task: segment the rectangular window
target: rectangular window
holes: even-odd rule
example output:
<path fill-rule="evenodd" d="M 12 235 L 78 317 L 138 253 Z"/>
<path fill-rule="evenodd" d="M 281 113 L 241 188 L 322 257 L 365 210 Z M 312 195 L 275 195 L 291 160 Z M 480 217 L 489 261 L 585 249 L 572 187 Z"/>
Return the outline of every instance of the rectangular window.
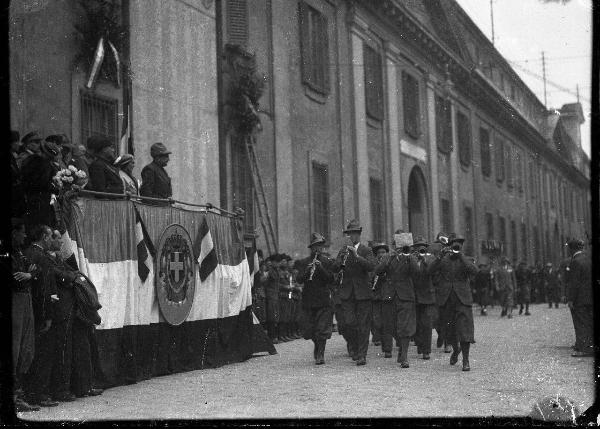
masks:
<path fill-rule="evenodd" d="M 372 229 L 372 238 L 376 241 L 384 241 L 385 236 L 384 225 L 385 220 L 383 192 L 383 188 L 381 180 L 370 178 L 370 191 L 371 207 Z"/>
<path fill-rule="evenodd" d="M 451 101 L 436 95 L 435 100 L 436 133 L 436 137 L 439 150 L 444 153 L 448 153 L 452 151 L 453 147 L 452 140 L 452 128 L 451 105 Z"/>
<path fill-rule="evenodd" d="M 506 143 L 504 150 L 505 164 L 506 180 L 508 188 L 513 188 L 514 184 L 513 171 L 512 149 L 510 145 Z"/>
<path fill-rule="evenodd" d="M 494 240 L 494 228 L 493 215 L 490 213 L 486 213 L 485 216 L 486 226 L 487 240 Z"/>
<path fill-rule="evenodd" d="M 420 109 L 419 86 L 418 80 L 409 74 L 403 71 L 402 73 L 403 97 L 404 127 L 406 134 L 416 139 L 420 137 Z"/>
<path fill-rule="evenodd" d="M 450 201 L 447 199 L 442 198 L 440 202 L 441 219 L 441 225 L 443 232 L 448 233 L 452 230 L 452 214 L 451 210 Z"/>
<path fill-rule="evenodd" d="M 527 232 L 527 228 L 525 223 L 521 223 L 521 242 L 522 260 L 526 262 L 528 259 L 528 245 Z"/>
<path fill-rule="evenodd" d="M 471 207 L 464 206 L 464 221 L 465 235 L 464 252 L 468 255 L 473 255 L 474 245 L 473 241 L 474 237 L 473 224 L 473 216 Z"/>
<path fill-rule="evenodd" d="M 469 166 L 471 161 L 471 126 L 470 121 L 468 116 L 461 112 L 457 110 L 456 117 L 457 135 L 458 139 L 459 155 L 460 162 L 465 166 Z"/>
<path fill-rule="evenodd" d="M 495 161 L 496 178 L 498 182 L 504 181 L 505 177 L 505 163 L 504 146 L 504 142 L 501 137 L 497 136 L 495 140 L 495 151 L 494 155 Z"/>
<path fill-rule="evenodd" d="M 491 176 L 491 155 L 490 138 L 489 131 L 484 128 L 480 128 L 479 133 L 480 140 L 481 160 L 481 170 L 483 175 L 487 177 Z"/>
<path fill-rule="evenodd" d="M 330 232 L 329 221 L 330 219 L 329 204 L 328 171 L 327 166 L 313 161 L 312 165 L 313 193 L 313 220 L 314 230 L 322 234 L 326 239 L 330 239 Z"/>
<path fill-rule="evenodd" d="M 231 44 L 239 45 L 245 47 L 248 41 L 248 9 L 247 0 L 227 0 L 226 5 L 227 29 L 227 41 Z"/>
<path fill-rule="evenodd" d="M 255 228 L 254 203 L 254 191 L 250 168 L 247 155 L 245 144 L 242 138 L 232 138 L 232 187 L 233 207 L 239 207 L 244 210 L 244 234 L 254 234 Z"/>
<path fill-rule="evenodd" d="M 301 59 L 302 81 L 312 89 L 322 94 L 328 94 L 330 89 L 329 74 L 329 63 L 328 30 L 327 18 L 315 9 L 302 2 L 299 3 L 300 13 L 300 29 Z"/>
<path fill-rule="evenodd" d="M 111 98 L 97 95 L 83 90 L 80 94 L 81 106 L 81 142 L 87 145 L 87 139 L 92 136 L 105 137 L 109 139 L 114 145 L 116 151 L 118 154 L 118 100 Z"/>
<path fill-rule="evenodd" d="M 382 120 L 384 116 L 383 107 L 383 87 L 382 64 L 381 55 L 374 49 L 365 43 L 364 46 L 364 72 L 365 86 L 366 112 L 368 116 L 376 120 Z"/>
<path fill-rule="evenodd" d="M 511 251 L 513 260 L 518 258 L 518 247 L 517 228 L 516 223 L 515 221 L 511 221 Z"/>
<path fill-rule="evenodd" d="M 499 217 L 499 239 L 502 243 L 502 244 L 505 250 L 506 248 L 507 240 L 506 233 L 506 223 L 504 218 L 503 217 Z"/>

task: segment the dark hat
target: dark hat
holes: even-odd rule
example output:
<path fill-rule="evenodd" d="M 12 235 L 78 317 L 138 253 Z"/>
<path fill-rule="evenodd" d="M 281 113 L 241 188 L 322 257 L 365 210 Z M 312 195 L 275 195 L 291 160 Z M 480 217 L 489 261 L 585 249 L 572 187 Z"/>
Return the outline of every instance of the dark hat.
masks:
<path fill-rule="evenodd" d="M 60 146 L 61 145 L 68 144 L 68 139 L 66 139 L 66 136 L 62 135 L 51 135 L 46 137 L 45 141 L 50 142 L 52 142 Z"/>
<path fill-rule="evenodd" d="M 91 150 L 97 152 L 101 151 L 103 148 L 111 146 L 113 144 L 110 139 L 107 138 L 102 136 L 90 136 L 87 140 L 87 147 Z"/>
<path fill-rule="evenodd" d="M 577 250 L 582 249 L 584 248 L 584 244 L 583 240 L 582 240 L 574 238 L 567 241 L 566 246 L 567 246 L 572 250 Z"/>
<path fill-rule="evenodd" d="M 389 252 L 389 247 L 386 243 L 382 242 L 374 242 L 372 246 L 372 252 L 375 254 L 379 249 L 384 248 L 385 248 L 386 252 Z"/>
<path fill-rule="evenodd" d="M 323 244 L 327 241 L 326 240 L 323 235 L 320 234 L 316 232 L 313 232 L 311 235 L 311 241 L 309 245 L 308 246 L 309 248 L 317 244 Z"/>
<path fill-rule="evenodd" d="M 462 243 L 466 240 L 463 237 L 458 235 L 452 232 L 448 238 L 448 244 L 453 244 L 451 243 L 458 242 Z"/>
<path fill-rule="evenodd" d="M 158 142 L 151 145 L 150 152 L 152 158 L 156 157 L 170 154 L 173 152 L 168 151 L 164 144 L 160 142 Z"/>
<path fill-rule="evenodd" d="M 10 132 L 10 143 L 17 142 L 19 142 L 20 138 L 20 135 L 18 131 L 12 130 Z"/>
<path fill-rule="evenodd" d="M 362 228 L 360 225 L 359 221 L 355 219 L 354 219 L 349 222 L 349 223 L 346 228 L 343 232 L 344 234 L 354 232 L 362 232 Z"/>
<path fill-rule="evenodd" d="M 56 144 L 54 142 L 44 141 L 43 143 L 42 141 L 40 148 L 42 152 L 53 157 L 58 156 L 61 152 L 60 147 Z"/>
<path fill-rule="evenodd" d="M 446 245 L 449 244 L 448 237 L 448 235 L 442 232 L 439 232 L 436 237 L 435 241 L 433 242 Z"/>
<path fill-rule="evenodd" d="M 31 141 L 42 141 L 42 139 L 38 133 L 37 131 L 32 131 L 24 136 L 21 140 L 25 144 Z"/>
<path fill-rule="evenodd" d="M 417 236 L 414 240 L 413 245 L 411 246 L 415 247 L 422 246 L 428 247 L 429 245 L 426 241 L 422 236 Z"/>
<path fill-rule="evenodd" d="M 122 167 L 132 162 L 134 159 L 133 155 L 129 154 L 125 154 L 116 158 L 116 159 L 113 164 L 118 167 Z"/>

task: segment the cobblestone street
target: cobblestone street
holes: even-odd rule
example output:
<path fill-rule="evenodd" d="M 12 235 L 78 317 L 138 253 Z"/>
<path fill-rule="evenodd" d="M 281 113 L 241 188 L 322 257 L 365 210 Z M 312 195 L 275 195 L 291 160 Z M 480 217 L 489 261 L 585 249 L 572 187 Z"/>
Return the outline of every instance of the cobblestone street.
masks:
<path fill-rule="evenodd" d="M 384 359 L 379 347 L 370 345 L 366 366 L 357 367 L 346 354 L 344 339 L 336 333 L 327 344 L 325 366 L 314 366 L 312 358 L 312 343 L 303 339 L 277 345 L 278 355 L 256 357 L 248 361 L 211 370 L 197 371 L 156 378 L 131 385 L 109 389 L 101 396 L 82 399 L 36 412 L 20 413 L 21 418 L 39 420 L 166 419 L 246 418 L 382 417 L 457 416 L 523 416 L 529 413 L 535 401 L 550 395 L 564 395 L 583 411 L 594 402 L 593 358 L 571 358 L 571 346 L 575 341 L 569 309 L 563 304 L 560 309 L 548 309 L 546 305 L 533 305 L 529 317 L 516 315 L 512 320 L 499 317 L 500 308 L 491 309 L 487 317 L 482 317 L 476 308 L 475 327 L 476 344 L 471 347 L 471 372 L 462 373 L 460 362 L 455 366 L 449 366 L 449 354 L 435 348 L 435 331 L 431 361 L 417 359 L 416 347 L 412 346 L 409 353 L 410 369 L 402 369 L 396 362 L 396 351 L 392 359 Z"/>

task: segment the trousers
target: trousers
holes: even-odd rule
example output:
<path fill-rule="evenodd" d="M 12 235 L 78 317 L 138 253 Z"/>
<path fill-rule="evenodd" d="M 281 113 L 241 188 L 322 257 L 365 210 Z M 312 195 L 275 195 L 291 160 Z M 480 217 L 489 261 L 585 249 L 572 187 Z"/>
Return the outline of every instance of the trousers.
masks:
<path fill-rule="evenodd" d="M 344 337 L 348 343 L 350 349 L 354 351 L 360 358 L 366 358 L 368 348 L 370 332 L 372 311 L 371 300 L 358 300 L 350 299 L 341 301 L 344 323 Z"/>

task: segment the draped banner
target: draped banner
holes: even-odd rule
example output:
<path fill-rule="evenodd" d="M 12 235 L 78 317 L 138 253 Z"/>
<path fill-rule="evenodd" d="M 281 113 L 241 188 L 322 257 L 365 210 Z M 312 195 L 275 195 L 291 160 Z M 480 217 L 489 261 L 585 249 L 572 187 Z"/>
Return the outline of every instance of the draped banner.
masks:
<path fill-rule="evenodd" d="M 129 383 L 154 376 L 180 371 L 213 367 L 244 360 L 259 352 L 277 353 L 253 315 L 251 308 L 251 286 L 250 273 L 237 220 L 217 214 L 186 210 L 180 208 L 151 206 L 126 201 L 79 198 L 72 203 L 68 230 L 64 235 L 63 256 L 75 259 L 78 267 L 95 284 L 102 307 L 99 312 L 102 320 L 96 331 L 99 353 L 97 365 L 104 386 Z M 160 313 L 156 297 L 154 267 L 155 248 L 165 227 L 174 223 L 182 225 L 191 235 L 195 267 L 196 286 L 192 308 L 185 322 L 177 327 L 167 324 Z"/>

